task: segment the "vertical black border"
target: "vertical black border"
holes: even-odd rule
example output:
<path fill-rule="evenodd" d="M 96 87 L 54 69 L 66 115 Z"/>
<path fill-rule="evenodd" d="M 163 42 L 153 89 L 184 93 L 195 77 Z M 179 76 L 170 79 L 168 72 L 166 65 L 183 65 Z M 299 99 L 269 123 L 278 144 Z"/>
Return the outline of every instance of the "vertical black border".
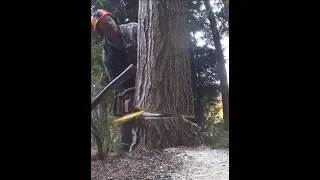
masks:
<path fill-rule="evenodd" d="M 62 178 L 70 177 L 72 179 L 87 179 L 91 178 L 91 152 L 90 137 L 91 129 L 90 123 L 91 113 L 90 109 L 91 99 L 91 95 L 90 91 L 91 85 L 91 26 L 90 22 L 91 14 L 91 5 L 89 1 L 72 2 L 64 2 L 63 13 L 59 12 L 60 32 L 57 36 L 59 45 L 53 45 L 59 49 L 60 53 L 63 57 L 55 65 L 58 70 L 56 71 L 57 76 L 52 78 L 57 89 L 51 93 L 57 93 L 57 106 L 60 101 L 60 106 L 56 107 L 56 111 L 60 111 L 57 115 L 56 122 L 54 123 L 57 128 L 55 135 L 53 136 L 57 146 L 54 151 L 58 152 L 61 157 L 57 157 L 57 169 Z"/>
<path fill-rule="evenodd" d="M 246 0 L 234 1 L 230 2 L 230 33 L 229 37 L 230 41 L 230 60 L 229 64 L 230 88 L 230 168 L 230 179 L 249 179 L 252 177 L 261 178 L 260 174 L 263 170 L 263 143 L 269 141 L 265 141 L 263 133 L 267 127 L 265 117 L 267 116 L 265 107 L 271 102 L 266 101 L 268 94 L 262 93 L 267 78 L 265 76 L 266 70 L 262 67 L 264 62 L 261 52 L 264 51 L 265 46 L 263 45 L 264 41 L 260 41 L 262 36 L 261 32 L 258 25 L 259 20 L 257 2 Z"/>
<path fill-rule="evenodd" d="M 297 26 L 297 16 L 295 16 L 296 10 L 301 8 L 288 8 L 287 4 L 282 6 L 280 1 L 275 4 L 266 5 L 261 2 L 255 1 L 241 0 L 243 1 L 232 1 L 230 8 L 230 127 L 230 179 L 260 179 L 261 177 L 271 179 L 283 175 L 287 178 L 291 175 L 295 176 L 299 171 L 293 171 L 293 167 L 298 160 L 296 157 L 297 145 L 297 129 L 301 135 L 304 129 L 299 126 L 302 118 L 296 106 L 295 95 L 300 94 L 296 84 L 297 76 L 297 71 L 301 72 L 304 69 L 299 56 L 303 47 L 298 49 L 296 48 L 296 44 L 306 44 L 299 42 L 302 38 L 295 38 L 300 30 Z M 289 17 L 292 17 L 294 22 L 291 26 Z M 290 10 L 294 11 L 291 15 Z M 288 155 L 294 152 L 296 152 L 292 155 Z"/>
<path fill-rule="evenodd" d="M 91 175 L 90 144 L 90 122 L 91 114 L 90 110 L 91 52 L 90 48 L 91 42 L 90 1 L 51 1 L 38 3 L 29 2 L 25 4 L 19 3 L 21 10 L 17 10 L 19 17 L 12 17 L 14 26 L 10 26 L 10 39 L 12 50 L 11 55 L 15 58 L 10 58 L 3 67 L 15 69 L 10 81 L 12 85 L 6 84 L 10 89 L 6 96 L 11 103 L 6 104 L 8 108 L 5 114 L 11 117 L 8 125 L 3 124 L 4 130 L 8 130 L 10 135 L 10 150 L 9 163 L 18 162 L 21 166 L 19 172 L 15 171 L 11 173 L 14 177 L 21 176 L 25 178 L 29 175 L 34 179 L 90 179 Z"/>

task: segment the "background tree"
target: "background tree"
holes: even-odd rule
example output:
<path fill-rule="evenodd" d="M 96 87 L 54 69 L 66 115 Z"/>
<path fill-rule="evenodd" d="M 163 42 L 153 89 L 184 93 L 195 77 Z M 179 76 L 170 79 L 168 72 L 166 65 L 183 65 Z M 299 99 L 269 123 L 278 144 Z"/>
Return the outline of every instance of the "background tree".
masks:
<path fill-rule="evenodd" d="M 197 32 L 201 32 L 207 35 L 207 20 L 205 12 L 202 8 L 204 3 L 200 0 L 194 1 L 187 0 L 186 3 L 187 27 L 189 34 L 189 41 L 190 57 L 192 70 L 193 84 L 193 88 L 195 103 L 195 114 L 197 122 L 202 128 L 203 130 L 206 122 L 205 116 L 209 111 L 210 107 L 214 106 L 216 99 L 219 95 L 219 89 L 218 83 L 219 79 L 216 66 L 216 58 L 214 55 L 215 50 L 210 47 L 210 43 L 206 41 L 207 45 L 201 46 L 197 45 L 198 40 L 195 36 Z"/>
<path fill-rule="evenodd" d="M 203 0 L 208 14 L 208 18 L 210 22 L 210 27 L 213 35 L 213 39 L 215 50 L 215 55 L 217 58 L 217 65 L 219 74 L 220 84 L 220 88 L 222 97 L 223 111 L 223 116 L 225 124 L 225 129 L 228 129 L 229 125 L 229 92 L 227 78 L 227 74 L 225 66 L 225 62 L 223 52 L 222 46 L 220 40 L 221 38 L 216 19 L 214 12 L 209 0 Z"/>

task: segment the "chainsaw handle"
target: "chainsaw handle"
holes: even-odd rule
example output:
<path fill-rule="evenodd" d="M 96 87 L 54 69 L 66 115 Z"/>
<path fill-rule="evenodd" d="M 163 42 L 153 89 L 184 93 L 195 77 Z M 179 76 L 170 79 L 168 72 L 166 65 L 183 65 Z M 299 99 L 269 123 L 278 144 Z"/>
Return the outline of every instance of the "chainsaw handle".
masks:
<path fill-rule="evenodd" d="M 129 92 L 133 91 L 134 92 L 135 91 L 135 87 L 130 87 L 132 88 L 129 88 L 123 91 L 120 96 L 122 96 Z"/>

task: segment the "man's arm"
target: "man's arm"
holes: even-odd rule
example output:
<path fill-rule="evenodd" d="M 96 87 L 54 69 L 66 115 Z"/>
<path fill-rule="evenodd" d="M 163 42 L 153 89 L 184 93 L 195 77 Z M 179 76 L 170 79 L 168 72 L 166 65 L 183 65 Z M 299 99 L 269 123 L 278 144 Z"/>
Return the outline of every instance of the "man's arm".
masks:
<path fill-rule="evenodd" d="M 137 47 L 137 30 L 138 24 L 137 23 L 133 23 L 132 27 L 133 25 L 132 30 L 132 38 L 134 42 L 134 43 Z"/>
<path fill-rule="evenodd" d="M 102 59 L 104 67 L 105 73 L 106 71 L 107 76 L 109 79 L 109 81 L 112 81 L 115 77 L 113 75 L 112 68 L 113 70 L 113 65 L 112 61 L 108 58 L 107 52 L 103 49 L 102 54 Z"/>
<path fill-rule="evenodd" d="M 120 25 L 120 28 L 122 32 L 124 43 L 126 48 L 128 48 L 132 46 L 137 46 L 137 28 L 138 24 L 133 22 L 132 23 L 124 24 L 125 25 Z"/>
<path fill-rule="evenodd" d="M 131 23 L 129 23 L 122 26 L 122 29 L 124 33 L 123 35 L 125 45 L 127 49 L 128 56 L 127 57 L 127 62 L 129 62 L 131 64 L 136 65 L 137 61 L 137 28 L 138 24 L 133 22 Z"/>

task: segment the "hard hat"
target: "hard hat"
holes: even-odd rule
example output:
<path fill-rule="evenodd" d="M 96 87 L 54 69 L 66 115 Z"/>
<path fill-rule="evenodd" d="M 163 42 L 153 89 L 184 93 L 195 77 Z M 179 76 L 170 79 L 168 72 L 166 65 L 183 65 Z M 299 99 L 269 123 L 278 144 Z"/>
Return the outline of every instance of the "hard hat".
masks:
<path fill-rule="evenodd" d="M 96 26 L 100 19 L 106 15 L 110 15 L 110 16 L 113 14 L 102 9 L 98 9 L 95 13 L 92 14 L 91 19 L 91 23 L 93 27 L 94 30 L 96 30 Z"/>

